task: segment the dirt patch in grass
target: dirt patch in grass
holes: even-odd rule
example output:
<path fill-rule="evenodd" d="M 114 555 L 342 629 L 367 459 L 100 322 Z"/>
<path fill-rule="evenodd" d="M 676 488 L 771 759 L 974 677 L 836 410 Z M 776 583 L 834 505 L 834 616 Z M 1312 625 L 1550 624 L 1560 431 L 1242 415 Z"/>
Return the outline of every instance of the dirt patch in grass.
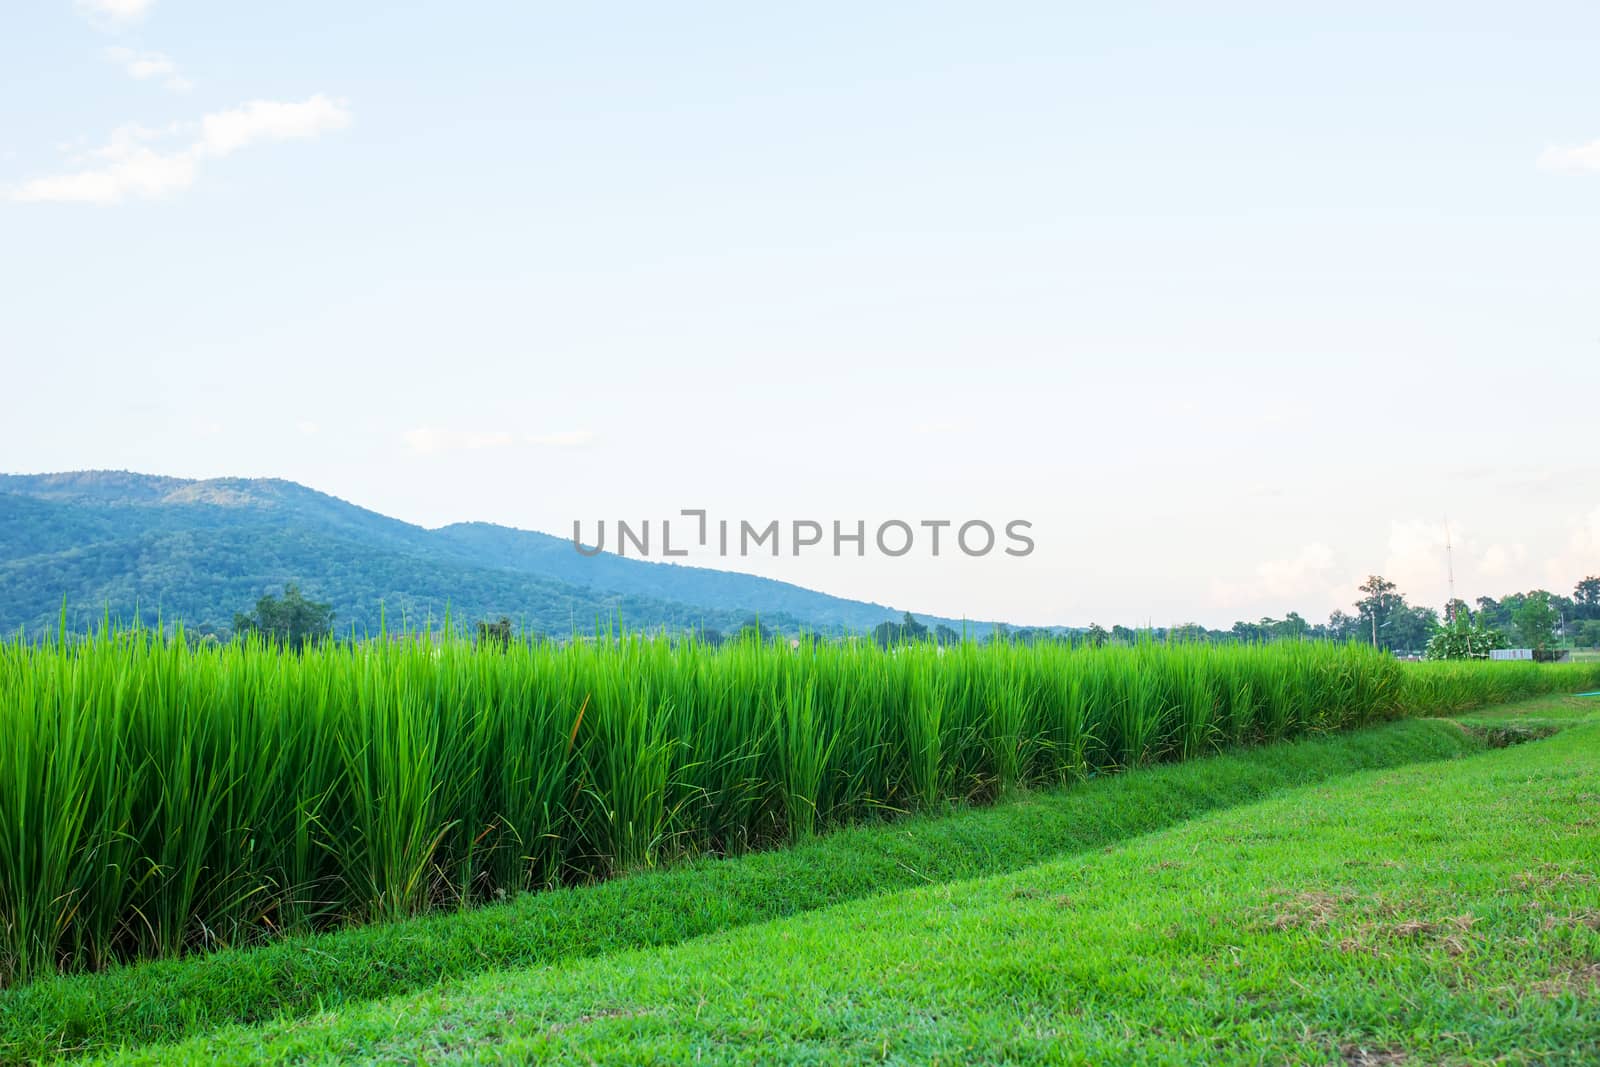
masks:
<path fill-rule="evenodd" d="M 1350 1067 L 1379 1067 L 1408 1063 L 1409 1057 L 1403 1050 L 1388 1048 L 1370 1048 L 1354 1043 L 1346 1043 L 1339 1046 L 1339 1053 L 1343 1062 Z"/>
<path fill-rule="evenodd" d="M 640 1018 L 654 1013 L 644 1009 L 616 1009 L 583 1015 L 571 1022 L 552 1024 L 546 1032 L 551 1035 L 562 1033 L 605 1020 Z"/>
<path fill-rule="evenodd" d="M 1359 924 L 1352 933 L 1338 941 L 1337 948 L 1344 953 L 1362 953 L 1380 957 L 1388 955 L 1386 946 L 1398 942 L 1420 943 L 1440 947 L 1451 957 L 1463 956 L 1471 946 L 1473 927 L 1480 921 L 1470 913 L 1436 919 L 1409 918 L 1396 921 L 1391 916 L 1380 922 L 1367 922 Z"/>
<path fill-rule="evenodd" d="M 1486 724 L 1455 721 L 1456 725 L 1466 733 L 1483 741 L 1486 746 L 1492 749 L 1504 748 L 1545 738 L 1561 731 L 1562 727 L 1553 725 L 1517 725 L 1500 723 Z"/>
<path fill-rule="evenodd" d="M 1532 985 L 1533 991 L 1548 998 L 1569 994 L 1587 998 L 1600 995 L 1600 962 L 1593 961 L 1573 962 L 1555 971 L 1550 979 Z"/>
<path fill-rule="evenodd" d="M 1542 864 L 1532 871 L 1523 871 L 1514 876 L 1513 885 L 1504 892 L 1526 892 L 1546 891 L 1576 886 L 1588 886 L 1596 880 L 1594 876 L 1584 871 L 1568 869 L 1555 864 Z"/>
<path fill-rule="evenodd" d="M 1338 916 L 1342 907 L 1355 898 L 1349 892 L 1305 891 L 1297 894 L 1266 909 L 1263 926 L 1276 931 L 1301 930 L 1321 930 L 1330 925 Z"/>

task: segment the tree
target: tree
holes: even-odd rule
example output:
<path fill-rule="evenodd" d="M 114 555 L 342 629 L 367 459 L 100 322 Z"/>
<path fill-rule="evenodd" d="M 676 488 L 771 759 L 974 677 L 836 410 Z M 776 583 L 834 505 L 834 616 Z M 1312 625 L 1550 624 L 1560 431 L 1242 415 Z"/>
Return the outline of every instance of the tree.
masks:
<path fill-rule="evenodd" d="M 752 641 L 763 644 L 770 642 L 774 633 L 756 618 L 751 618 L 743 624 L 734 636 L 735 641 Z"/>
<path fill-rule="evenodd" d="M 513 627 L 510 618 L 503 615 L 495 622 L 479 621 L 477 625 L 477 642 L 479 646 L 497 648 L 503 652 L 509 650 L 513 637 Z"/>
<path fill-rule="evenodd" d="M 1257 643 L 1263 641 L 1265 637 L 1261 624 L 1245 622 L 1241 620 L 1234 623 L 1230 631 L 1235 640 L 1241 643 Z"/>
<path fill-rule="evenodd" d="M 961 634 L 948 625 L 940 624 L 935 627 L 934 636 L 936 643 L 942 646 L 951 646 L 961 643 Z"/>
<path fill-rule="evenodd" d="M 1382 646 L 1388 635 L 1379 636 L 1378 630 L 1388 622 L 1395 609 L 1404 604 L 1404 597 L 1397 592 L 1397 586 L 1378 575 L 1370 575 L 1357 589 L 1368 595 L 1354 604 L 1366 632 L 1363 636 L 1368 636 L 1375 646 Z"/>
<path fill-rule="evenodd" d="M 1510 612 L 1502 603 L 1490 597 L 1477 597 L 1478 613 L 1485 625 L 1504 628 L 1510 625 Z"/>
<path fill-rule="evenodd" d="M 304 597 L 296 583 L 288 583 L 281 600 L 270 594 L 260 598 L 251 614 L 235 614 L 233 628 L 238 635 L 259 634 L 272 643 L 298 649 L 331 636 L 334 613 L 330 604 L 312 601 Z"/>
<path fill-rule="evenodd" d="M 1600 576 L 1588 576 L 1575 585 L 1573 598 L 1576 610 L 1575 618 L 1582 620 L 1593 620 L 1600 619 Z"/>
<path fill-rule="evenodd" d="M 1487 659 L 1491 650 L 1508 647 L 1509 642 L 1504 633 L 1489 627 L 1483 621 L 1483 612 L 1475 621 L 1463 604 L 1443 625 L 1437 627 L 1427 643 L 1423 658 L 1433 660 Z"/>
<path fill-rule="evenodd" d="M 884 622 L 874 629 L 873 634 L 874 640 L 883 647 L 926 639 L 929 633 L 928 628 L 916 620 L 910 612 L 906 612 L 901 623 Z"/>
<path fill-rule="evenodd" d="M 1513 613 L 1513 621 L 1520 639 L 1530 648 L 1541 651 L 1554 643 L 1554 636 L 1558 615 L 1550 603 L 1550 594 L 1541 590 L 1528 594 Z"/>
<path fill-rule="evenodd" d="M 1574 644 L 1583 647 L 1600 647 L 1600 618 L 1583 620 L 1577 624 L 1574 634 Z"/>
<path fill-rule="evenodd" d="M 1398 651 L 1419 652 L 1424 649 L 1432 634 L 1439 626 L 1438 616 L 1432 608 L 1416 607 L 1406 604 L 1402 601 L 1392 612 L 1386 627 L 1380 631 L 1380 641 L 1390 648 Z"/>
<path fill-rule="evenodd" d="M 1111 639 L 1108 631 L 1097 623 L 1092 623 L 1084 635 L 1085 642 L 1092 647 L 1098 648 L 1103 646 Z"/>
<path fill-rule="evenodd" d="M 1360 638 L 1360 622 L 1358 618 L 1336 609 L 1330 614 L 1326 629 L 1328 638 L 1337 641 L 1348 641 Z"/>

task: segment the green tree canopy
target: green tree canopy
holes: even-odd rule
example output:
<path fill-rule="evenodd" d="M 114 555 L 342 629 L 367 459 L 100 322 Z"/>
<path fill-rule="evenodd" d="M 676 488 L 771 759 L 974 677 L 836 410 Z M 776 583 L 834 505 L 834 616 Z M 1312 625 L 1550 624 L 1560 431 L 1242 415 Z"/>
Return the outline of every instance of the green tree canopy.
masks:
<path fill-rule="evenodd" d="M 496 622 L 481 621 L 477 622 L 477 643 L 482 647 L 496 647 L 503 651 L 508 650 L 513 639 L 513 624 L 509 617 L 502 615 Z"/>
<path fill-rule="evenodd" d="M 1376 646 L 1383 643 L 1388 635 L 1381 635 L 1376 631 L 1388 623 L 1396 610 L 1404 605 L 1404 596 L 1398 593 L 1396 584 L 1378 575 L 1371 575 L 1358 587 L 1359 591 L 1368 595 L 1354 603 L 1363 626 L 1364 636 L 1369 637 Z"/>
<path fill-rule="evenodd" d="M 753 641 L 764 644 L 774 637 L 773 631 L 760 622 L 759 618 L 752 617 L 741 626 L 734 636 L 734 640 L 741 641 Z"/>
<path fill-rule="evenodd" d="M 1577 611 L 1577 618 L 1586 620 L 1595 619 L 1600 620 L 1600 576 L 1588 576 L 1576 584 L 1574 591 L 1574 601 Z"/>
<path fill-rule="evenodd" d="M 910 612 L 906 612 L 900 623 L 884 622 L 873 629 L 873 638 L 880 645 L 886 647 L 891 645 L 907 643 L 926 639 L 929 634 L 928 628 L 916 620 Z"/>
<path fill-rule="evenodd" d="M 1533 649 L 1545 649 L 1553 644 L 1558 617 L 1557 611 L 1550 603 L 1550 593 L 1540 590 L 1527 595 L 1513 613 L 1513 622 L 1521 641 Z"/>
<path fill-rule="evenodd" d="M 238 635 L 259 634 L 274 643 L 296 648 L 328 638 L 332 632 L 333 609 L 330 604 L 316 602 L 306 598 L 295 583 L 288 583 L 281 599 L 270 594 L 259 598 L 252 613 L 234 615 L 233 630 Z"/>
<path fill-rule="evenodd" d="M 1582 647 L 1600 647 L 1600 618 L 1583 620 L 1577 624 L 1574 634 L 1574 643 Z"/>

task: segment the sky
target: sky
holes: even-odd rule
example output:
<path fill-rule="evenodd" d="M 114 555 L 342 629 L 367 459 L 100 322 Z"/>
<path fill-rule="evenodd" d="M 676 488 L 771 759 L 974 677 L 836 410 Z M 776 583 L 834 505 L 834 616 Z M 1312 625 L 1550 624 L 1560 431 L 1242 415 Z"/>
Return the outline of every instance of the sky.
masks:
<path fill-rule="evenodd" d="M 1349 608 L 1364 575 L 1383 572 L 1416 603 L 1444 604 L 1448 529 L 1459 596 L 1570 587 L 1600 569 L 1600 6 L 1586 2 L 1346 4 L 1319 14 L 1283 4 L 611 3 L 214 4 L 192 0 L 25 0 L 7 8 L 0 63 L 0 471 L 113 468 L 191 477 L 280 476 L 428 527 L 474 519 L 569 535 L 574 521 L 658 520 L 694 507 L 733 521 L 1029 521 L 1031 554 L 789 555 L 690 559 L 923 612 L 1035 624 L 1206 624 Z"/>

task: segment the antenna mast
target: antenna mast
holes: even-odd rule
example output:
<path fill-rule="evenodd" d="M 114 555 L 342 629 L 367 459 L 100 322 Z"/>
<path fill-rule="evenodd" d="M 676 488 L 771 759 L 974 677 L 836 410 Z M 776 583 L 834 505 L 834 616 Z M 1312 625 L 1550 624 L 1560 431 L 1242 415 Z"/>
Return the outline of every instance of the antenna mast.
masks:
<path fill-rule="evenodd" d="M 1447 571 L 1449 590 L 1449 601 L 1450 605 L 1446 615 L 1452 617 L 1446 621 L 1453 621 L 1454 607 L 1456 600 L 1456 594 L 1453 571 L 1453 550 L 1447 517 L 1445 521 L 1447 561 Z"/>

